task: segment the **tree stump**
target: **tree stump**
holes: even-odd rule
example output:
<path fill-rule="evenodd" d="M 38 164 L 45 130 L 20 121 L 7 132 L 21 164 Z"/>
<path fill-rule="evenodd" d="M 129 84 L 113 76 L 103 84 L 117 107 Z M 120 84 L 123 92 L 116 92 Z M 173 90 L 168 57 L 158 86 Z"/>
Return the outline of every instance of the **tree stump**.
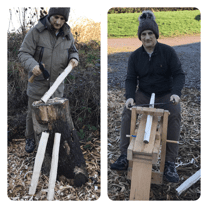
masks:
<path fill-rule="evenodd" d="M 45 157 L 43 162 L 42 171 L 45 175 L 49 175 L 51 164 L 52 153 L 55 133 L 60 133 L 61 135 L 60 148 L 59 152 L 58 171 L 57 173 L 59 177 L 63 175 L 69 179 L 74 179 L 74 186 L 80 186 L 85 183 L 88 179 L 88 174 L 86 169 L 86 165 L 81 148 L 80 147 L 79 138 L 76 131 L 71 117 L 69 105 L 69 101 L 64 98 L 57 98 L 50 99 L 45 103 L 41 101 L 37 101 L 32 104 L 32 116 L 35 135 L 36 143 L 38 147 L 39 142 L 42 132 L 49 132 L 49 137 L 46 149 Z"/>

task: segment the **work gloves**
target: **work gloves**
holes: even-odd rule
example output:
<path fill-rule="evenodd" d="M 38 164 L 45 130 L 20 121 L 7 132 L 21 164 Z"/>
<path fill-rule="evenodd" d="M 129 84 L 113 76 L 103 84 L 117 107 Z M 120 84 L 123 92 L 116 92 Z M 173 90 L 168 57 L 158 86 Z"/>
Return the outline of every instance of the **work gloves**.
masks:
<path fill-rule="evenodd" d="M 179 103 L 180 101 L 180 97 L 177 95 L 173 94 L 170 98 L 170 101 L 173 101 L 175 105 Z"/>
<path fill-rule="evenodd" d="M 127 109 L 130 109 L 129 105 L 133 106 L 134 102 L 134 99 L 133 98 L 129 98 L 128 100 L 127 98 L 126 104 L 125 104 Z"/>
<path fill-rule="evenodd" d="M 77 59 L 74 59 L 74 58 L 70 60 L 69 64 L 72 63 L 72 66 L 75 67 L 79 64 L 78 63 Z"/>
<path fill-rule="evenodd" d="M 170 101 L 172 101 L 174 105 L 177 105 L 180 101 L 180 97 L 177 95 L 173 94 L 172 96 L 171 94 Z M 129 105 L 132 106 L 133 106 L 134 102 L 134 99 L 133 98 L 129 98 L 129 100 L 128 98 L 125 104 L 126 108 L 129 109 L 130 109 Z"/>

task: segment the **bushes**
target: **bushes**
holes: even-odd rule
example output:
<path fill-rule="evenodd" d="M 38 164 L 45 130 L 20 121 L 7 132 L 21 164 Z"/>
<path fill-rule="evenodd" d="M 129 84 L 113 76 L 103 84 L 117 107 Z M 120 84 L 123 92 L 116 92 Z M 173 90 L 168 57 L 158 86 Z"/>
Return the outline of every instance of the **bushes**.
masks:
<path fill-rule="evenodd" d="M 94 24 L 94 29 L 91 29 L 95 36 L 87 36 L 88 30 L 84 29 L 85 25 L 78 30 L 72 29 L 75 33 L 80 34 L 80 37 L 84 37 L 83 30 L 85 33 L 85 39 L 79 39 L 85 41 L 85 43 L 81 42 L 76 42 L 76 46 L 79 51 L 80 62 L 78 66 L 74 69 L 72 71 L 65 80 L 65 86 L 64 97 L 68 98 L 74 123 L 76 128 L 83 137 L 82 138 L 90 137 L 93 132 L 97 132 L 99 135 L 100 123 L 100 52 L 100 24 Z M 20 137 L 24 137 L 25 125 L 25 118 L 27 110 L 27 97 L 26 93 L 27 85 L 27 73 L 19 62 L 17 55 L 23 38 L 21 34 L 15 33 L 7 33 L 8 49 L 8 67 L 7 71 L 8 77 L 8 120 L 9 138 Z M 90 38 L 96 38 L 97 42 L 92 40 Z"/>
<path fill-rule="evenodd" d="M 100 23 L 97 23 L 93 21 L 86 18 L 81 18 L 75 22 L 71 23 L 73 24 L 73 26 L 71 30 L 72 33 L 77 42 L 87 42 L 91 40 L 95 40 L 95 41 L 99 42 L 101 38 L 101 32 Z"/>

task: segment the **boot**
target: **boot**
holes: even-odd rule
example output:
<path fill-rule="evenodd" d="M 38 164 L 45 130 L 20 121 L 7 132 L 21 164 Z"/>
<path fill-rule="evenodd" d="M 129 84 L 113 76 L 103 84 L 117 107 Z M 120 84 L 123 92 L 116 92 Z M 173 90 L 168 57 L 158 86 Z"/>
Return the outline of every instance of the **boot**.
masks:
<path fill-rule="evenodd" d="M 29 139 L 26 139 L 25 150 L 28 154 L 29 153 L 33 152 L 36 146 L 35 144 L 35 140 L 33 138 L 31 139 L 27 138 Z"/>
<path fill-rule="evenodd" d="M 110 168 L 113 170 L 127 170 L 128 166 L 128 164 L 127 155 L 123 155 L 125 154 L 121 155 L 113 164 L 111 164 Z"/>

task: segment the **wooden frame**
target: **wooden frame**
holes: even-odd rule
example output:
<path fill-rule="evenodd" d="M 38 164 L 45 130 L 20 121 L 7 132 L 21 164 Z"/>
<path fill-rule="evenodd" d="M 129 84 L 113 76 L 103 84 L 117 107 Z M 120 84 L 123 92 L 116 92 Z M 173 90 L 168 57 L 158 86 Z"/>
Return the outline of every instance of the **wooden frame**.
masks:
<path fill-rule="evenodd" d="M 169 112 L 167 110 L 152 108 L 132 107 L 130 139 L 130 143 L 127 152 L 127 158 L 129 161 L 129 166 L 127 176 L 127 178 L 131 179 L 131 185 L 130 200 L 149 200 L 150 188 L 151 183 L 159 185 L 163 183 L 163 176 L 165 161 L 166 150 L 167 134 L 167 129 Z M 145 143 L 143 142 L 147 116 L 147 115 L 152 114 L 153 118 L 152 125 L 150 130 L 150 134 L 149 143 Z M 152 171 L 152 165 L 157 164 L 160 150 L 161 147 L 161 156 L 160 171 Z M 135 133 L 136 123 L 137 114 L 143 114 L 137 131 L 136 137 L 132 137 Z M 168 142 L 174 142 L 169 140 L 168 140 Z M 160 117 L 160 121 L 158 120 Z"/>

